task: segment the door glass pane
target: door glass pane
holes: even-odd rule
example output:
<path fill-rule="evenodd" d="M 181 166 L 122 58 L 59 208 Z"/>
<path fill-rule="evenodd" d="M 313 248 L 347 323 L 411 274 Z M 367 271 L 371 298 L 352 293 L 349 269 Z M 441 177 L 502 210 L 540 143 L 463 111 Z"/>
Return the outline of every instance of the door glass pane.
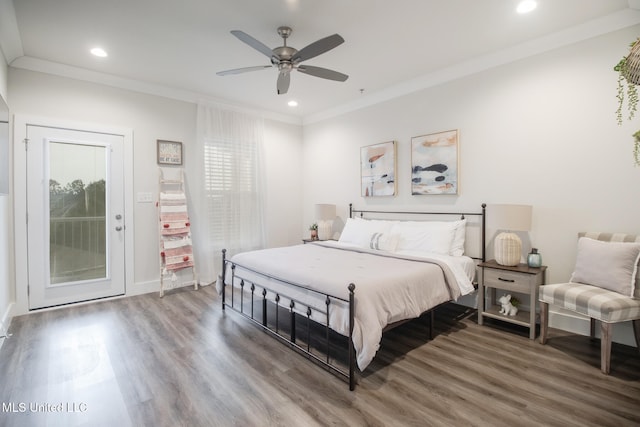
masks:
<path fill-rule="evenodd" d="M 105 183 L 106 179 L 106 147 L 49 141 L 49 157 L 50 251 L 50 284 L 58 284 L 103 278 L 107 277 L 107 240 L 105 223 L 106 201 Z"/>

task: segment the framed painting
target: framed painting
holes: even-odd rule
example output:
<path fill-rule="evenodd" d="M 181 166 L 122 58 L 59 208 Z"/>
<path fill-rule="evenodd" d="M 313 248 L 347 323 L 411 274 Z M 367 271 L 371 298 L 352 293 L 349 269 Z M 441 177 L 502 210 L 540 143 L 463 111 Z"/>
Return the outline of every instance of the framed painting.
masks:
<path fill-rule="evenodd" d="M 160 165 L 182 165 L 182 143 L 178 142 L 161 140 L 157 140 L 157 163 Z"/>
<path fill-rule="evenodd" d="M 412 195 L 439 194 L 458 194 L 458 130 L 452 130 L 437 133 L 413 137 L 411 141 L 411 176 L 412 180 L 411 187 Z"/>
<path fill-rule="evenodd" d="M 363 197 L 386 196 L 395 196 L 396 192 L 396 145 L 395 141 L 390 141 L 373 145 L 362 147 L 360 153 L 361 175 L 361 194 Z"/>

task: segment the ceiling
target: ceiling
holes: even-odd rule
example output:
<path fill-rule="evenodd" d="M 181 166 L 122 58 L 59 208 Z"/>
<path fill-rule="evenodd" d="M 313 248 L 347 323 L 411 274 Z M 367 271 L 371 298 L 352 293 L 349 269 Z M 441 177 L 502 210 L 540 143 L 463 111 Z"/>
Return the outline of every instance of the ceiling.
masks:
<path fill-rule="evenodd" d="M 2 48 L 11 66 L 69 76 L 187 100 L 208 99 L 281 115 L 301 121 L 395 96 L 418 86 L 493 66 L 565 44 L 640 23 L 640 11 L 635 8 L 637 0 L 538 0 L 538 9 L 524 16 L 515 12 L 518 0 L 201 0 L 14 0 L 15 21 L 4 16 L 0 21 L 5 26 Z M 216 71 L 269 64 L 268 58 L 231 35 L 230 30 L 242 30 L 271 48 L 282 45 L 276 30 L 281 24 L 294 28 L 287 44 L 299 49 L 323 37 L 337 33 L 345 39 L 345 43 L 304 63 L 336 70 L 350 76 L 346 82 L 329 81 L 296 72 L 292 73 L 290 91 L 285 95 L 276 95 L 277 70 L 273 68 L 244 74 L 217 76 Z M 88 50 L 95 46 L 102 46 L 110 55 L 106 58 L 93 57 Z M 2 12 L 11 11 L 11 0 L 0 0 L 4 3 Z M 295 109 L 286 105 L 292 98 L 300 104 Z"/>

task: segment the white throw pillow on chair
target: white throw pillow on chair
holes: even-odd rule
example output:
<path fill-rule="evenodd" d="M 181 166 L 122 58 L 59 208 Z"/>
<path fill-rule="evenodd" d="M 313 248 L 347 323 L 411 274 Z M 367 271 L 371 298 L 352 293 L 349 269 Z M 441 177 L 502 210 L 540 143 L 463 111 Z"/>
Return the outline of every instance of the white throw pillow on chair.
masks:
<path fill-rule="evenodd" d="M 595 286 L 617 292 L 623 295 L 635 298 L 640 298 L 640 290 L 636 286 L 636 277 L 638 273 L 638 263 L 640 256 L 640 243 L 622 242 L 605 242 L 581 236 L 578 241 L 577 255 L 575 268 L 570 280 L 573 283 L 581 283 Z"/>

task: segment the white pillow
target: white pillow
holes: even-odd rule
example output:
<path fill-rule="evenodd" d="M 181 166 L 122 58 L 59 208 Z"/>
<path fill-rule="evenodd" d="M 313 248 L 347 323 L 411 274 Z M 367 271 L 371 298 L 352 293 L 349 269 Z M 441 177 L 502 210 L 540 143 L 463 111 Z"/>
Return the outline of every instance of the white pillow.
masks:
<path fill-rule="evenodd" d="M 376 232 L 371 235 L 369 247 L 370 249 L 386 251 L 392 252 L 396 250 L 398 243 L 399 239 L 396 234 L 384 233 Z"/>
<path fill-rule="evenodd" d="M 348 218 L 344 228 L 338 241 L 342 243 L 354 244 L 365 248 L 369 248 L 371 238 L 374 233 L 388 233 L 394 223 L 393 221 L 373 220 L 368 220 L 357 218 Z"/>
<path fill-rule="evenodd" d="M 453 256 L 462 256 L 464 253 L 464 249 L 466 234 L 466 219 L 461 219 L 463 220 L 453 221 L 455 232 L 452 244 L 450 250 L 449 254 Z"/>
<path fill-rule="evenodd" d="M 622 242 L 607 242 L 581 237 L 578 241 L 577 257 L 574 271 L 569 282 L 587 284 L 614 291 L 633 298 L 635 291 L 635 285 L 640 253 L 640 243 Z"/>
<path fill-rule="evenodd" d="M 401 221 L 392 226 L 391 233 L 399 235 L 398 250 L 429 252 L 449 255 L 456 231 L 454 222 L 416 221 Z"/>

